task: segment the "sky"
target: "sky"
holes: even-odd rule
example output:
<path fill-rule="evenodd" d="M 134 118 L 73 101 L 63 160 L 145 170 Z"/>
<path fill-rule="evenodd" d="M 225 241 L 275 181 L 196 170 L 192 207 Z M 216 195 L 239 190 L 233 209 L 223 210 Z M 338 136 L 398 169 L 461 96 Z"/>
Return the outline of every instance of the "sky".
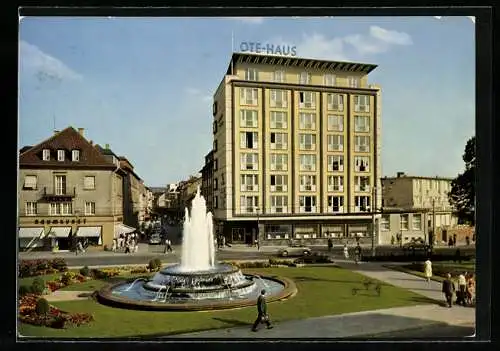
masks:
<path fill-rule="evenodd" d="M 136 172 L 148 186 L 162 186 L 185 179 L 201 170 L 205 156 L 212 147 L 212 97 L 228 66 L 232 50 L 238 51 L 241 41 L 296 45 L 298 57 L 355 61 L 379 65 L 369 76 L 369 84 L 379 84 L 382 88 L 382 176 L 394 176 L 399 170 L 411 175 L 454 177 L 464 169 L 462 155 L 466 142 L 475 132 L 475 23 L 472 17 L 430 17 L 306 17 L 170 18 L 24 17 L 20 23 L 19 46 L 19 147 L 38 144 L 52 135 L 54 129 L 61 130 L 69 126 L 85 128 L 85 137 L 101 145 L 108 144 L 116 154 L 125 156 L 134 166 Z"/>

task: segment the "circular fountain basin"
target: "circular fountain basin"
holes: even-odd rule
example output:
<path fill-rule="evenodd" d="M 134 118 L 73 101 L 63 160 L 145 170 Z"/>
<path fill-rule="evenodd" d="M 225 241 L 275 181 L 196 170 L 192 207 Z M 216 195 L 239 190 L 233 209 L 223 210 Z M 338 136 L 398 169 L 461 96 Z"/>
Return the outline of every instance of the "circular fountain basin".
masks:
<path fill-rule="evenodd" d="M 151 310 L 182 310 L 187 311 L 224 309 L 242 307 L 254 305 L 262 289 L 266 289 L 266 300 L 271 302 L 288 298 L 296 293 L 296 286 L 290 279 L 282 277 L 265 277 L 254 274 L 243 274 L 239 268 L 228 264 L 220 264 L 210 270 L 184 272 L 179 265 L 169 267 L 155 274 L 152 279 L 138 279 L 105 287 L 99 291 L 98 298 L 100 302 L 117 307 Z"/>

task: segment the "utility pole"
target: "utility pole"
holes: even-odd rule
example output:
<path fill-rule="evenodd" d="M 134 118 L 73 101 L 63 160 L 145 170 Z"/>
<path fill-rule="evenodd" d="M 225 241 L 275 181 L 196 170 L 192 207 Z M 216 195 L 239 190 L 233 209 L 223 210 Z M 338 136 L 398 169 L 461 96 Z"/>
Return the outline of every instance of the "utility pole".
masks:
<path fill-rule="evenodd" d="M 257 221 L 257 229 L 256 234 L 257 236 L 257 240 L 259 240 L 260 224 L 259 219 L 259 209 L 260 211 L 259 207 L 256 207 Z M 252 247 L 255 242 L 255 238 L 253 238 Z"/>
<path fill-rule="evenodd" d="M 373 186 L 372 195 L 372 231 L 371 250 L 372 256 L 375 256 L 375 237 L 376 233 L 375 222 L 376 200 L 376 188 L 377 187 Z"/>
<path fill-rule="evenodd" d="M 433 218 L 432 222 L 433 226 L 431 242 L 430 244 L 432 248 L 433 246 L 434 241 L 436 241 L 436 230 L 435 205 L 435 197 L 433 197 L 432 200 L 432 204 Z"/>

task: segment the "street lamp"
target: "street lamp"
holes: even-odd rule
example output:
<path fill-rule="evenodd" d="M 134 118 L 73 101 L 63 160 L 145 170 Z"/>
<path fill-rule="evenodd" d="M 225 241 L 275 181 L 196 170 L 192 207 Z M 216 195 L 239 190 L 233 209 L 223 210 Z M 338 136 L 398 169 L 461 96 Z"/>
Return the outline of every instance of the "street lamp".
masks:
<path fill-rule="evenodd" d="M 259 240 L 260 226 L 259 218 L 259 214 L 260 208 L 257 206 L 255 210 L 256 210 L 257 220 L 257 229 L 256 233 L 257 237 L 257 240 Z M 255 242 L 255 238 L 253 238 L 252 247 Z"/>
<path fill-rule="evenodd" d="M 372 229 L 371 252 L 372 256 L 375 256 L 375 240 L 376 230 L 375 221 L 376 201 L 376 188 L 374 185 L 372 192 Z"/>

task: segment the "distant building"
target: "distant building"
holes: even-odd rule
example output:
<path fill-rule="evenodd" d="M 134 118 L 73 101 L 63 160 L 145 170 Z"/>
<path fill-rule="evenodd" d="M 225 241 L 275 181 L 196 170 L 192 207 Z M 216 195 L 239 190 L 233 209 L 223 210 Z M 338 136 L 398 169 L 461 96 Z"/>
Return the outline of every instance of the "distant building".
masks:
<path fill-rule="evenodd" d="M 379 245 L 388 245 L 396 241 L 397 235 L 401 233 L 402 244 L 408 243 L 413 239 L 421 239 L 428 243 L 428 220 L 430 217 L 429 210 L 423 209 L 417 209 L 413 210 L 394 208 L 383 208 L 379 224 Z"/>
<path fill-rule="evenodd" d="M 206 201 L 207 209 L 208 211 L 213 212 L 214 206 L 214 198 L 213 194 L 215 189 L 216 191 L 219 185 L 218 180 L 214 182 L 213 176 L 214 172 L 213 158 L 214 150 L 211 150 L 205 157 L 205 162 L 204 166 L 201 171 L 202 179 L 201 192 Z"/>

